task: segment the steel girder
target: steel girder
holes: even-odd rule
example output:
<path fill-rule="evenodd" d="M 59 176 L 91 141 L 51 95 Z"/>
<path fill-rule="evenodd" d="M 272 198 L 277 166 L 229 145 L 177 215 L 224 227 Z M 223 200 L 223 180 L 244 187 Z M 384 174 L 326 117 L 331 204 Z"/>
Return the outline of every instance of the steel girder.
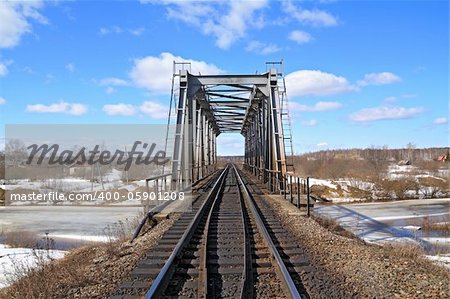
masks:
<path fill-rule="evenodd" d="M 221 133 L 238 132 L 245 137 L 245 165 L 267 183 L 273 191 L 282 189 L 282 178 L 286 172 L 286 164 L 280 102 L 277 81 L 277 72 L 275 68 L 266 73 L 251 75 L 193 75 L 185 70 L 180 70 L 179 77 L 179 86 L 175 136 L 172 169 L 172 183 L 175 188 L 185 187 L 202 178 L 214 169 L 217 161 L 216 137 Z"/>

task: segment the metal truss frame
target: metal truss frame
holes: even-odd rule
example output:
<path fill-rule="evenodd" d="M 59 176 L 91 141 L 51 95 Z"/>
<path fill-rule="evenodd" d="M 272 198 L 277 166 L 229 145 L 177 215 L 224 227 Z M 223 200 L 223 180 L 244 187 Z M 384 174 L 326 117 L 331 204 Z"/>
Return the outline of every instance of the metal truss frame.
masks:
<path fill-rule="evenodd" d="M 172 165 L 172 188 L 181 189 L 202 178 L 214 170 L 217 160 L 217 154 L 216 137 L 222 133 L 241 133 L 245 139 L 245 167 L 267 183 L 271 191 L 283 190 L 283 178 L 286 173 L 286 164 L 281 107 L 278 86 L 278 72 L 273 68 L 266 73 L 250 75 L 194 75 L 184 68 L 176 75 L 179 79 L 176 115 L 176 127 Z"/>

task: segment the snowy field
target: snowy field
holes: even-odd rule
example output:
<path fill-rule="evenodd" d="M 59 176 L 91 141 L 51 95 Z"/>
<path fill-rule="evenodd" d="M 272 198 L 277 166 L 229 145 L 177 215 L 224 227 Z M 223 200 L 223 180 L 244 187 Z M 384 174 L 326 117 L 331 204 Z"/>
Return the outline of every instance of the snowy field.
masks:
<path fill-rule="evenodd" d="M 131 181 L 127 183 L 122 180 L 122 172 L 114 169 L 103 177 L 101 182 L 97 180 L 93 181 L 75 177 L 68 177 L 57 179 L 35 180 L 29 180 L 25 179 L 0 181 L 0 188 L 4 189 L 12 194 L 22 195 L 25 196 L 32 193 L 40 194 L 57 193 L 66 195 L 71 192 L 83 194 L 84 193 L 92 195 L 93 200 L 65 200 L 61 201 L 45 200 L 40 201 L 20 200 L 12 200 L 8 202 L 8 205 L 75 205 L 131 205 L 138 206 L 142 204 L 138 201 L 134 200 L 126 200 L 129 198 L 133 198 L 132 193 L 146 191 L 146 184 L 145 180 Z M 117 201 L 110 201 L 106 200 L 103 191 L 110 191 L 120 195 Z"/>
<path fill-rule="evenodd" d="M 6 245 L 0 244 L 0 288 L 6 287 L 14 277 L 16 270 L 19 269 L 27 268 L 27 269 L 35 267 L 39 260 L 41 259 L 45 261 L 62 258 L 66 252 L 57 250 L 51 250 L 47 252 L 46 250 L 34 250 L 27 248 L 10 248 Z"/>
<path fill-rule="evenodd" d="M 364 202 L 369 199 L 373 200 L 384 199 L 387 194 L 383 187 L 370 181 L 353 178 L 325 179 L 310 178 L 310 186 L 313 194 L 318 194 L 324 198 L 334 203 Z M 445 179 L 450 176 L 450 170 L 447 168 L 442 168 L 432 173 L 428 171 L 422 170 L 415 166 L 407 165 L 399 165 L 391 164 L 385 175 L 385 179 L 396 181 L 408 180 L 416 182 L 417 186 L 411 189 L 406 190 L 405 194 L 407 198 L 425 198 L 431 194 L 432 190 L 436 188 L 429 185 L 425 185 L 421 180 L 426 179 L 434 180 L 434 183 L 439 182 L 444 186 L 449 182 Z M 450 188 L 439 187 L 440 191 L 434 193 L 436 197 L 449 197 Z M 390 198 L 395 198 L 396 195 L 391 192 Z"/>

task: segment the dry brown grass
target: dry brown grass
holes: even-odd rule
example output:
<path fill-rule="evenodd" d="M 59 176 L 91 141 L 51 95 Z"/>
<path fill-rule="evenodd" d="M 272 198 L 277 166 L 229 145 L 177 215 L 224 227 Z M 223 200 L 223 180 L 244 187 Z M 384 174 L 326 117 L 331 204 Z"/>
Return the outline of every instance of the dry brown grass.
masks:
<path fill-rule="evenodd" d="M 419 225 L 421 226 L 422 230 L 429 231 L 435 231 L 437 230 L 450 232 L 450 215 L 447 215 L 439 217 L 436 218 L 424 217 Z"/>
<path fill-rule="evenodd" d="M 393 242 L 391 243 L 387 243 L 383 245 L 385 251 L 394 256 L 397 256 L 410 259 L 417 259 L 424 256 L 425 253 L 422 247 L 421 247 L 417 244 L 410 242 L 402 242 L 404 243 L 397 242 Z"/>
<path fill-rule="evenodd" d="M 39 240 L 39 238 L 35 233 L 28 231 L 6 231 L 1 234 L 1 238 L 4 240 L 3 243 L 13 248 L 37 248 Z"/>
<path fill-rule="evenodd" d="M 0 290 L 0 299 L 37 299 L 60 298 L 107 298 L 110 294 L 124 278 L 145 253 L 154 246 L 164 231 L 173 224 L 174 219 L 160 223 L 146 234 L 138 239 L 132 244 L 126 240 L 112 240 L 106 244 L 90 245 L 75 249 L 66 254 L 64 259 L 39 263 L 37 268 L 28 268 L 19 265 L 14 271 L 15 282 L 8 287 Z"/>
<path fill-rule="evenodd" d="M 316 222 L 329 231 L 333 233 L 347 238 L 360 240 L 359 238 L 352 233 L 345 229 L 334 219 L 330 217 L 314 214 L 313 213 L 312 217 Z"/>
<path fill-rule="evenodd" d="M 0 298 L 22 299 L 23 298 L 55 298 L 55 286 L 64 284 L 65 286 L 69 287 L 75 283 L 83 285 L 85 277 L 82 272 L 86 262 L 91 260 L 93 247 L 91 246 L 75 251 L 79 254 L 71 254 L 63 261 L 58 261 L 48 262 L 43 259 L 38 259 L 35 268 L 23 263 L 15 263 L 12 276 L 14 282 L 11 286 L 0 291 Z M 64 291 L 59 294 L 59 298 L 64 298 Z M 64 288 L 67 292 L 70 289 Z"/>

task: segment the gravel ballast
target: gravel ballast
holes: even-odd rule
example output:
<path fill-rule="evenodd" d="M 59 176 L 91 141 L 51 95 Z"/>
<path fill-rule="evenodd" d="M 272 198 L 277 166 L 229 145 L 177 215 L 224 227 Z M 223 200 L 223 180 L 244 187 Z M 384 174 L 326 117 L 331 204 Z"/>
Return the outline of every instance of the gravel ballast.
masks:
<path fill-rule="evenodd" d="M 298 243 L 304 250 L 312 270 L 301 273 L 301 277 L 311 298 L 430 298 L 450 298 L 450 271 L 432 263 L 416 248 L 410 246 L 390 245 L 381 246 L 364 243 L 360 239 L 345 237 L 332 232 L 322 226 L 314 219 L 299 215 L 297 208 L 280 198 L 265 195 L 260 197 L 260 204 L 269 205 L 276 213 L 287 230 L 292 233 L 293 237 L 298 239 Z"/>

